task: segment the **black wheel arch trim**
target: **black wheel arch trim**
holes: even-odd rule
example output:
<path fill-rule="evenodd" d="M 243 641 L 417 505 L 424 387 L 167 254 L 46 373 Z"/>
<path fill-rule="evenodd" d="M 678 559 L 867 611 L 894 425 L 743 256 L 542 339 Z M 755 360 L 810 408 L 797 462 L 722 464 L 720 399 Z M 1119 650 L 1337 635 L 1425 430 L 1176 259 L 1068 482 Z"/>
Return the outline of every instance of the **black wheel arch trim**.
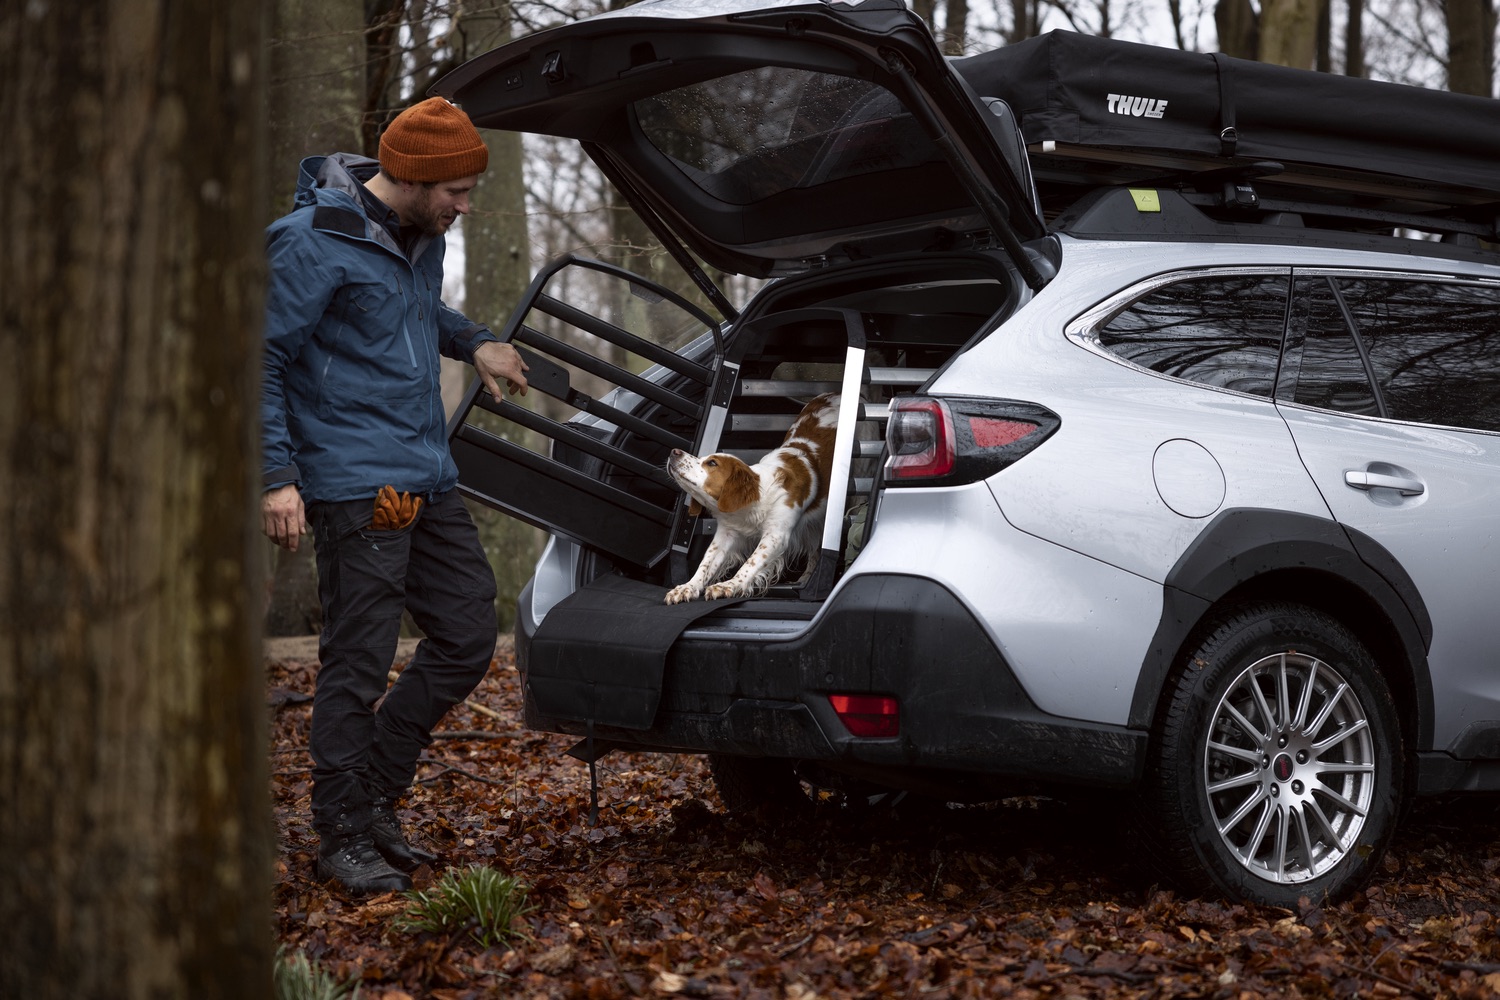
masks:
<path fill-rule="evenodd" d="M 1162 615 L 1138 676 L 1128 724 L 1134 728 L 1150 728 L 1163 686 L 1184 643 L 1218 601 L 1236 589 L 1267 574 L 1285 570 L 1317 570 L 1346 582 L 1384 612 L 1410 665 L 1417 706 L 1416 749 L 1429 749 L 1432 741 L 1433 698 L 1427 658 L 1432 638 L 1432 621 L 1416 585 L 1393 555 L 1374 539 L 1357 530 L 1324 518 L 1278 510 L 1235 508 L 1216 515 L 1173 566 L 1164 583 Z"/>

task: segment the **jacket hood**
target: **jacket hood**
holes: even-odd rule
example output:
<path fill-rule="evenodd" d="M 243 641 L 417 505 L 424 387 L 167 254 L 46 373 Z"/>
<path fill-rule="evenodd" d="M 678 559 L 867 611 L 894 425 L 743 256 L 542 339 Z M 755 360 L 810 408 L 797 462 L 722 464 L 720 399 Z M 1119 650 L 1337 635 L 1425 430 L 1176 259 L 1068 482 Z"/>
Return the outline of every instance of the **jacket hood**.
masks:
<path fill-rule="evenodd" d="M 395 254 L 414 261 L 421 257 L 437 239 L 430 234 L 424 234 L 404 251 L 398 246 L 387 229 L 371 217 L 366 207 L 363 184 L 379 172 L 379 161 L 358 154 L 335 153 L 304 158 L 300 163 L 298 182 L 293 201 L 293 211 L 319 205 L 352 213 L 360 221 L 348 224 L 360 226 L 365 237 L 379 243 Z"/>
<path fill-rule="evenodd" d="M 317 204 L 319 190 L 340 192 L 359 202 L 360 198 L 358 187 L 378 173 L 379 165 L 378 160 L 357 154 L 335 153 L 330 155 L 308 156 L 301 161 L 293 203 L 295 209 Z"/>

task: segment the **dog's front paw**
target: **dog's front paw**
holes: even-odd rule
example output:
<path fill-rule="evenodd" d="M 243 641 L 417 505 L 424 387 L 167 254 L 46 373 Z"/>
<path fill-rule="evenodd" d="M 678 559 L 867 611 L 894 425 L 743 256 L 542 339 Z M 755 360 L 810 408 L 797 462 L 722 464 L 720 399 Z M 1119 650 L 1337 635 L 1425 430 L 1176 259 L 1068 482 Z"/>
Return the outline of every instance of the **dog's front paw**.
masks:
<path fill-rule="evenodd" d="M 686 583 L 669 590 L 665 597 L 664 603 L 669 605 L 683 603 L 697 599 L 701 593 L 698 587 L 690 583 Z"/>
<path fill-rule="evenodd" d="M 713 585 L 707 588 L 704 593 L 704 599 L 710 601 L 744 596 L 742 590 L 732 581 L 725 581 Z"/>

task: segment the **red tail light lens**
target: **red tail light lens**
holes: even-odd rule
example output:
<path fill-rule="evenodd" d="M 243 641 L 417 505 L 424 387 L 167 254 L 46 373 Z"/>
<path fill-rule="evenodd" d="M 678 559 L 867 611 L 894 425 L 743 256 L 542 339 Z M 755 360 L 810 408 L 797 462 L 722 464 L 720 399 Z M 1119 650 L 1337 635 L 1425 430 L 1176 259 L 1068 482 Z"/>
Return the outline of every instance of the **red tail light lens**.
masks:
<path fill-rule="evenodd" d="M 829 701 L 842 722 L 852 735 L 859 737 L 893 737 L 899 735 L 899 706 L 895 697 L 858 694 L 850 695 L 836 694 L 829 696 Z"/>
<path fill-rule="evenodd" d="M 1017 401 L 950 397 L 901 399 L 892 401 L 887 429 L 887 459 L 884 471 L 887 485 L 955 485 L 977 481 L 1003 469 L 1042 443 L 1061 425 L 1058 417 L 1044 407 Z"/>
<path fill-rule="evenodd" d="M 892 404 L 887 427 L 887 442 L 889 457 L 886 468 L 886 476 L 899 479 L 941 476 L 951 473 L 956 457 L 951 413 L 937 400 L 903 400 Z"/>
<path fill-rule="evenodd" d="M 969 418 L 969 425 L 976 447 L 984 449 L 1004 447 L 1018 441 L 1035 432 L 1038 428 L 1035 423 L 974 416 Z"/>

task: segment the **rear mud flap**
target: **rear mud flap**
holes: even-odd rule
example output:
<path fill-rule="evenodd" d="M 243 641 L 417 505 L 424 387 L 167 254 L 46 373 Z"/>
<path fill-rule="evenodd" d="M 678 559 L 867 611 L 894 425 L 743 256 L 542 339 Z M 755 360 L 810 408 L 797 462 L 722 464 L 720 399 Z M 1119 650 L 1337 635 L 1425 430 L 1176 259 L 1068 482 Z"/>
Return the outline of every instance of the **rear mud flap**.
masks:
<path fill-rule="evenodd" d="M 663 604 L 666 588 L 607 574 L 589 583 L 552 608 L 537 629 L 531 644 L 526 681 L 538 710 L 547 717 L 643 731 L 653 724 L 660 700 L 667 653 L 675 641 L 696 619 L 740 602 L 732 601 L 695 601 L 674 605 Z"/>

